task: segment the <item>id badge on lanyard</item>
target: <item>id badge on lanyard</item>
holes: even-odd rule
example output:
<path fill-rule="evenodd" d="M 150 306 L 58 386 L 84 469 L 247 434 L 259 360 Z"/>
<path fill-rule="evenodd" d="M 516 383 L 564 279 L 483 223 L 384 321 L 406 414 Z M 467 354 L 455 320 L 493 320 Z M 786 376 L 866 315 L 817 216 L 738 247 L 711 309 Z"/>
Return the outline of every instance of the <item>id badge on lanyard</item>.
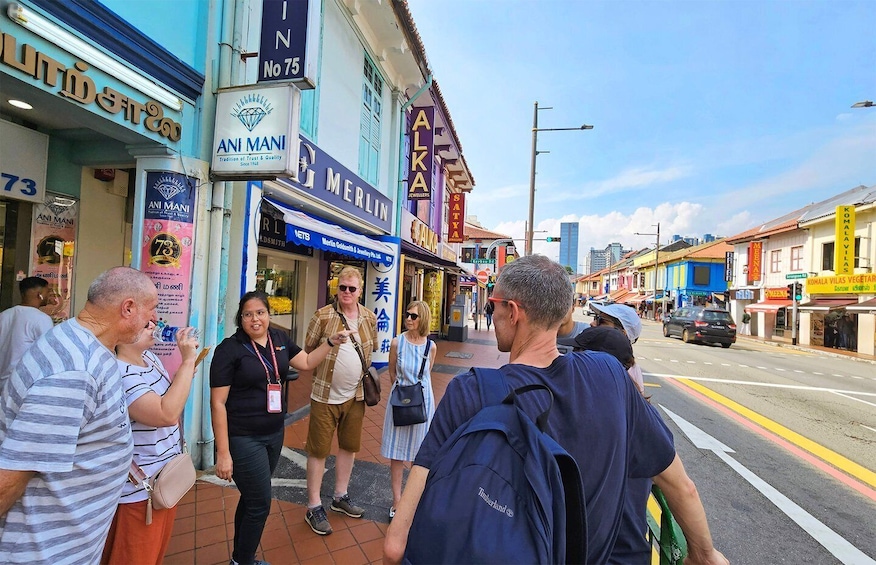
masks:
<path fill-rule="evenodd" d="M 267 386 L 267 412 L 272 413 L 278 413 L 282 411 L 281 384 L 269 383 Z"/>

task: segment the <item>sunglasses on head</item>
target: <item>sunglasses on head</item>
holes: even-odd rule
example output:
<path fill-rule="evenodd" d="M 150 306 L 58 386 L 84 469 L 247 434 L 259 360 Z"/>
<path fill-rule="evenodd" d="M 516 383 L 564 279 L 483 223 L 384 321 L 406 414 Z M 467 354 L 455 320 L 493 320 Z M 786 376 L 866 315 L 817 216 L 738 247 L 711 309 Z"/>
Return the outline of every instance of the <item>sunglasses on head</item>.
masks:
<path fill-rule="evenodd" d="M 358 287 L 339 284 L 338 288 L 340 292 L 344 292 L 348 291 L 351 293 L 355 293 L 358 289 Z"/>
<path fill-rule="evenodd" d="M 405 318 L 409 318 L 412 320 L 416 320 L 419 318 L 419 314 L 415 313 L 407 312 L 405 314 Z"/>

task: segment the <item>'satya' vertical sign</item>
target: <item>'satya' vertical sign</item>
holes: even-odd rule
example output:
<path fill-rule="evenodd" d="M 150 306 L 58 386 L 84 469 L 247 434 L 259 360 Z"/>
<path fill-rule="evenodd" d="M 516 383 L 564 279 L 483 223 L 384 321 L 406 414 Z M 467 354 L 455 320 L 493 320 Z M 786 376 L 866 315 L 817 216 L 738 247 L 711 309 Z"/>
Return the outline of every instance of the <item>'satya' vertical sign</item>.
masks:
<path fill-rule="evenodd" d="M 427 200 L 431 199 L 432 189 L 432 168 L 434 156 L 434 107 L 413 108 L 412 123 L 410 130 L 410 138 L 411 152 L 408 171 L 408 200 L 414 200 L 423 199 Z"/>

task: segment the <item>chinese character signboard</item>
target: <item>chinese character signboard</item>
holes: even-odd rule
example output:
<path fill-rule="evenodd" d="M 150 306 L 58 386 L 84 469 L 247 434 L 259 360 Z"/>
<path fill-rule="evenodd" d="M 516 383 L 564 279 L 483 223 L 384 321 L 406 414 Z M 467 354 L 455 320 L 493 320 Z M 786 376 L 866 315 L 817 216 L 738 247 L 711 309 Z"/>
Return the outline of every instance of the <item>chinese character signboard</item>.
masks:
<path fill-rule="evenodd" d="M 427 200 L 431 199 L 433 177 L 432 173 L 434 153 L 434 107 L 413 108 L 412 123 L 409 133 L 411 137 L 411 152 L 408 171 L 408 192 L 407 199 L 412 200 L 423 199 Z"/>
<path fill-rule="evenodd" d="M 158 291 L 159 301 L 157 313 L 160 326 L 184 327 L 189 325 L 189 303 L 191 291 L 191 277 L 194 250 L 193 241 L 197 179 L 173 172 L 149 172 L 146 177 L 145 206 L 142 249 L 143 263 L 140 270 L 150 276 Z M 161 359 L 170 374 L 174 374 L 181 363 L 179 351 L 175 344 L 162 342 L 154 345 L 152 349 Z"/>
<path fill-rule="evenodd" d="M 449 194 L 449 222 L 447 243 L 464 243 L 465 194 L 461 192 Z"/>
<path fill-rule="evenodd" d="M 379 368 L 388 364 L 391 340 L 395 334 L 398 297 L 399 261 L 392 261 L 391 266 L 381 262 L 370 261 L 368 265 L 365 287 L 365 306 L 375 313 L 377 320 L 377 335 L 378 349 L 372 355 L 372 362 Z M 387 238 L 380 241 L 391 246 L 397 255 L 399 244 L 397 238 Z"/>
<path fill-rule="evenodd" d="M 763 243 L 759 241 L 754 241 L 749 244 L 748 251 L 748 265 L 747 280 L 748 284 L 752 284 L 761 280 L 762 258 L 762 249 Z"/>
<path fill-rule="evenodd" d="M 836 275 L 850 275 L 854 273 L 855 231 L 855 206 L 836 206 L 835 231 L 835 257 L 834 270 Z"/>

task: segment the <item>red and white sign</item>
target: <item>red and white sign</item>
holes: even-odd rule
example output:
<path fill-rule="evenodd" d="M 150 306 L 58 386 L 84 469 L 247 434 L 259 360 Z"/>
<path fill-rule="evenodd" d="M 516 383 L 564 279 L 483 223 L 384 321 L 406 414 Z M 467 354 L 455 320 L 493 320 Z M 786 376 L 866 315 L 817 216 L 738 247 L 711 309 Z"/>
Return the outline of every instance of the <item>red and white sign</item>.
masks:
<path fill-rule="evenodd" d="M 485 284 L 488 282 L 489 278 L 490 272 L 486 270 L 481 270 L 476 273 L 477 279 L 481 284 Z"/>

